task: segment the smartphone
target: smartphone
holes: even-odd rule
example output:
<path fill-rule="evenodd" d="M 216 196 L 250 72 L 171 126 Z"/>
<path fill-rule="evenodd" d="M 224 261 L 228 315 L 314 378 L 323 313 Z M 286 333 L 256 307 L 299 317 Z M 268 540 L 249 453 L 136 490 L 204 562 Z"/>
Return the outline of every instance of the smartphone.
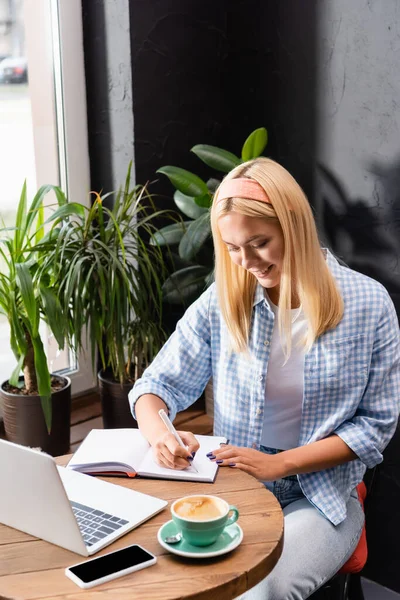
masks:
<path fill-rule="evenodd" d="M 72 581 L 82 588 L 87 589 L 133 572 L 155 564 L 157 560 L 155 556 L 140 546 L 135 544 L 78 564 L 66 568 L 65 573 Z"/>

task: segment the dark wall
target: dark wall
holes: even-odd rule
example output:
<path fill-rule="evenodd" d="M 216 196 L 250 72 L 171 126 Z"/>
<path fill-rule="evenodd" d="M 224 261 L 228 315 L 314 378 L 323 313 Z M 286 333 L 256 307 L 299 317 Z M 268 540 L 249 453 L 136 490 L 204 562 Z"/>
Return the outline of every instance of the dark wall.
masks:
<path fill-rule="evenodd" d="M 316 49 L 317 53 L 317 157 L 316 182 L 314 202 L 321 235 L 330 247 L 353 268 L 378 280 L 387 288 L 400 315 L 400 196 L 399 190 L 400 168 L 400 148 L 399 141 L 400 113 L 398 109 L 398 98 L 400 94 L 400 66 L 397 49 L 400 42 L 400 32 L 398 28 L 398 1 L 338 0 L 321 0 L 318 4 Z"/>
<path fill-rule="evenodd" d="M 90 161 L 91 189 L 98 191 L 102 190 L 109 191 L 114 190 L 112 168 L 110 122 L 107 71 L 106 30 L 104 0 L 82 0 L 83 34 L 85 69 L 88 128 L 88 138 Z"/>
<path fill-rule="evenodd" d="M 135 141 L 135 155 L 137 182 L 155 179 L 157 167 L 170 164 L 191 170 L 206 178 L 211 172 L 189 151 L 194 144 L 203 143 L 220 146 L 238 154 L 245 139 L 254 128 L 265 126 L 270 134 L 266 154 L 280 161 L 298 177 L 307 192 L 312 195 L 312 167 L 314 152 L 314 126 L 313 122 L 315 95 L 314 2 L 299 3 L 295 0 L 283 3 L 261 0 L 152 0 L 130 0 L 130 12 Z M 172 188 L 168 182 L 160 179 L 154 189 L 171 197 Z"/>
<path fill-rule="evenodd" d="M 396 432 L 384 453 L 384 461 L 372 471 L 368 473 L 370 490 L 365 504 L 366 520 L 366 529 L 368 549 L 368 558 L 367 563 L 362 573 L 366 578 L 377 582 L 388 588 L 400 593 L 400 579 L 399 572 L 400 550 L 397 541 L 400 528 L 400 424 L 399 422 Z"/>

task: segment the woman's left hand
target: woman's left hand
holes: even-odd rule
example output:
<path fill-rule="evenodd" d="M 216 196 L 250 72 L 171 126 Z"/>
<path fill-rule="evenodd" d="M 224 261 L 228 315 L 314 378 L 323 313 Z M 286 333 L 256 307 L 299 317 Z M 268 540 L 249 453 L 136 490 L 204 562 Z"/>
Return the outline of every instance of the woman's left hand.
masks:
<path fill-rule="evenodd" d="M 284 476 L 282 465 L 279 454 L 271 455 L 254 449 L 243 447 L 239 447 L 231 445 L 223 445 L 211 454 L 216 457 L 210 459 L 216 462 L 222 467 L 228 466 L 238 468 L 252 475 L 259 480 L 264 481 L 273 481 Z"/>

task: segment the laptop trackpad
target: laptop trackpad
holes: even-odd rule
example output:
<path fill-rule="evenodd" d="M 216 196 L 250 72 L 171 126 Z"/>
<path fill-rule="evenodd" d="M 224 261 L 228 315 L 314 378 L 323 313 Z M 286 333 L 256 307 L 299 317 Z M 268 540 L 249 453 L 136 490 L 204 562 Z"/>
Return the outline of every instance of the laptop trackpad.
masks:
<path fill-rule="evenodd" d="M 152 515 L 157 513 L 168 504 L 166 501 L 101 480 L 89 475 L 79 473 L 70 469 L 63 467 L 57 467 L 68 497 L 70 501 L 74 501 L 88 506 L 92 506 L 107 513 L 116 514 L 121 518 L 129 520 L 132 523 L 138 524 L 149 518 Z"/>

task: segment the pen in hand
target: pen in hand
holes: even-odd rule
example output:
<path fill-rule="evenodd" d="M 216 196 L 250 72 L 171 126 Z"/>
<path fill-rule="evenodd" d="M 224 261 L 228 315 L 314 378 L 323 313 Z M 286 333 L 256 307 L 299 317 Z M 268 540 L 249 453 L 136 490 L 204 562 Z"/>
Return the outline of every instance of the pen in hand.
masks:
<path fill-rule="evenodd" d="M 187 447 L 183 442 L 175 428 L 169 418 L 164 409 L 161 409 L 157 412 L 170 433 L 174 436 L 179 445 L 187 450 Z M 191 466 L 195 472 L 199 472 L 197 470 L 191 462 Z"/>

